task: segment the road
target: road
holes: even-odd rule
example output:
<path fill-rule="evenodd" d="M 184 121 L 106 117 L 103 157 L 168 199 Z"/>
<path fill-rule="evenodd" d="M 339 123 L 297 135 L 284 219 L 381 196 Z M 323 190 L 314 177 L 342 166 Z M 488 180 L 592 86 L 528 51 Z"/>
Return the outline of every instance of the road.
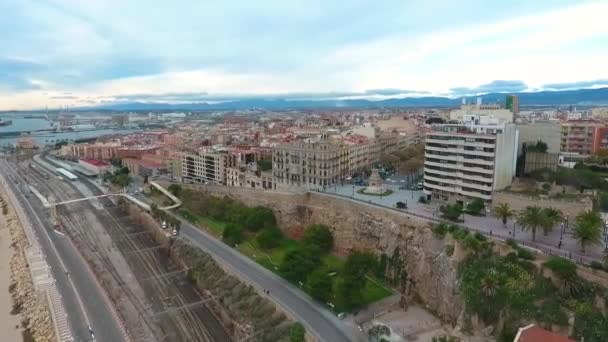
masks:
<path fill-rule="evenodd" d="M 351 333 L 351 328 L 305 294 L 288 282 L 261 266 L 206 232 L 182 219 L 182 227 L 179 238 L 185 238 L 198 247 L 214 256 L 216 260 L 231 269 L 257 288 L 269 290 L 271 299 L 279 304 L 293 316 L 302 322 L 310 332 L 314 334 L 323 341 L 332 342 L 343 342 L 357 340 Z"/>
<path fill-rule="evenodd" d="M 101 289 L 96 284 L 95 277 L 89 270 L 85 262 L 68 239 L 54 232 L 45 209 L 32 195 L 26 198 L 21 188 L 9 180 L 13 191 L 21 206 L 29 217 L 57 284 L 76 341 L 92 341 L 89 329 L 89 323 L 94 333 L 97 341 L 126 341 L 119 324 L 113 315 L 113 312 L 106 301 Z M 0 164 L 4 174 L 10 178 L 19 180 L 19 184 L 25 184 L 19 173 L 3 159 Z"/>

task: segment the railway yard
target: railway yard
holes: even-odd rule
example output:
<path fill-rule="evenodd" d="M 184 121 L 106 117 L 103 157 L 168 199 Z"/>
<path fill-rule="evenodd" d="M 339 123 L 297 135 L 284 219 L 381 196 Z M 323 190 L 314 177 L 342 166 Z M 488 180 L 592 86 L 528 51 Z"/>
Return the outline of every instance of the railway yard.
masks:
<path fill-rule="evenodd" d="M 54 172 L 34 163 L 31 159 L 4 161 L 9 177 L 23 192 L 35 213 L 52 234 L 71 240 L 92 270 L 116 310 L 118 318 L 126 327 L 126 340 L 141 341 L 231 341 L 230 335 L 217 317 L 209 308 L 209 303 L 215 299 L 199 292 L 186 277 L 186 273 L 168 257 L 166 248 L 160 245 L 152 236 L 150 232 L 134 221 L 114 199 L 106 198 L 76 202 L 57 206 L 60 228 L 53 232 L 53 223 L 48 210 L 36 196 L 29 191 L 26 185 L 32 186 L 47 198 L 53 198 L 58 202 L 85 197 L 74 183 L 79 181 L 78 188 L 85 187 L 96 196 L 102 192 L 87 180 L 69 181 L 58 177 Z"/>

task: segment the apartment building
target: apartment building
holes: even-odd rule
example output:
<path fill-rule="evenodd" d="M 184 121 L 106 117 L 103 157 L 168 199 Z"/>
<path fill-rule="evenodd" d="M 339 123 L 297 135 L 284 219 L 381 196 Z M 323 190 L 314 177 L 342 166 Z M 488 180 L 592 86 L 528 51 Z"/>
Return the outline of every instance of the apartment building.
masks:
<path fill-rule="evenodd" d="M 561 124 L 561 152 L 564 152 L 572 154 L 578 154 L 584 156 L 588 156 L 594 153 L 595 149 L 594 150 L 596 130 L 604 126 L 598 122 L 582 120 L 573 120 Z"/>
<path fill-rule="evenodd" d="M 117 142 L 112 142 L 108 143 L 80 144 L 70 144 L 62 146 L 61 151 L 61 155 L 68 157 L 86 158 L 90 159 L 105 160 L 109 160 L 118 157 L 118 150 L 122 147 L 121 143 Z"/>
<path fill-rule="evenodd" d="M 227 184 L 227 169 L 237 166 L 237 157 L 236 155 L 220 151 L 203 151 L 198 154 L 183 154 L 181 161 L 181 178 L 184 183 L 209 183 L 223 185 Z"/>
<path fill-rule="evenodd" d="M 431 131 L 427 133 L 425 145 L 424 190 L 428 198 L 466 203 L 473 198 L 479 198 L 485 201 L 491 201 L 493 191 L 503 189 L 511 184 L 515 171 L 517 152 L 518 131 L 515 125 L 496 118 L 472 115 L 463 118 L 462 122 L 458 124 L 440 124 L 432 126 Z"/>
<path fill-rule="evenodd" d="M 350 174 L 349 166 L 350 158 L 350 150 L 347 144 L 339 143 L 335 143 L 331 141 L 326 133 L 322 133 L 319 139 L 308 139 L 304 141 L 282 144 L 276 147 L 273 152 L 273 180 L 274 188 L 294 187 L 315 188 L 320 188 L 337 184 L 344 181 Z"/>

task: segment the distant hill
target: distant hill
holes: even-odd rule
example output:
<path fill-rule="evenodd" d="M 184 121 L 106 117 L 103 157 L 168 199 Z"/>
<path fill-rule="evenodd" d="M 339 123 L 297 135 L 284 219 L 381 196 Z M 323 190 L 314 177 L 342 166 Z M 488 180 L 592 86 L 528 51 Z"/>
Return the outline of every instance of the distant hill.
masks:
<path fill-rule="evenodd" d="M 281 98 L 275 99 L 271 98 L 265 99 L 236 99 L 232 101 L 211 104 L 200 102 L 179 104 L 135 102 L 107 104 L 100 106 L 81 108 L 79 109 L 88 109 L 124 111 L 148 111 L 171 110 L 196 111 L 209 110 L 258 109 L 292 109 L 315 108 L 370 108 L 393 107 L 443 107 L 458 106 L 461 102 L 461 98 L 435 97 L 428 97 L 390 99 L 378 101 L 364 100 L 290 100 Z M 588 89 L 557 91 L 549 91 L 516 93 L 520 99 L 520 106 L 532 106 L 573 105 L 577 106 L 592 105 L 608 105 L 608 88 L 600 88 L 598 89 Z M 466 97 L 469 103 L 474 102 L 477 97 L 481 97 L 484 103 L 504 103 L 507 93 L 491 93 L 478 96 L 472 96 Z"/>

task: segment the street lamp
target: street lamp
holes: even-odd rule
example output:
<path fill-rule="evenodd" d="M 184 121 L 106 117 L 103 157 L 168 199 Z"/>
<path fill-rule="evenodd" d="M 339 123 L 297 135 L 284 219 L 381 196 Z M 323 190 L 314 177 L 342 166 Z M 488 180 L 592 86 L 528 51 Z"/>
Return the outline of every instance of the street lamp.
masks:
<path fill-rule="evenodd" d="M 514 221 L 513 226 L 513 238 L 515 237 L 516 231 L 517 221 Z"/>

